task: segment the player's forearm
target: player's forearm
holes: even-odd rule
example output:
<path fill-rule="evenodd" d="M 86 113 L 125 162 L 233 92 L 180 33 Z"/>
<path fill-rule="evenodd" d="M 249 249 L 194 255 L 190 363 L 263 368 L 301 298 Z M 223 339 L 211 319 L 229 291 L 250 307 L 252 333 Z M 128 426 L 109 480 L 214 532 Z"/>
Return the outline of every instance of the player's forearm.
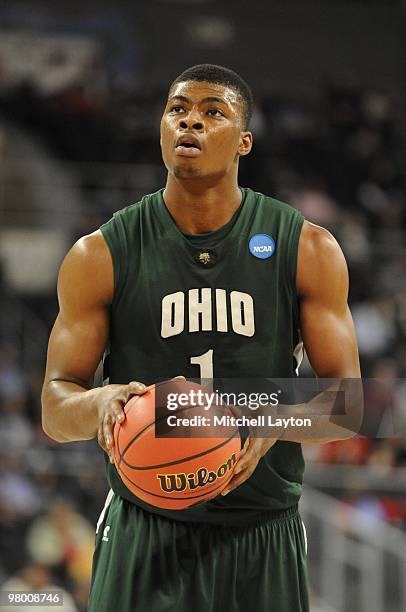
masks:
<path fill-rule="evenodd" d="M 328 421 L 328 417 L 324 416 L 311 416 L 303 414 L 295 409 L 290 416 L 272 416 L 268 415 L 265 417 L 264 427 L 252 429 L 255 437 L 266 437 L 274 440 L 312 444 L 319 444 L 350 439 L 355 436 L 357 432 L 347 428 L 338 426 Z"/>
<path fill-rule="evenodd" d="M 302 443 L 325 443 L 333 441 L 344 440 L 351 438 L 359 432 L 362 423 L 363 413 L 363 400 L 362 383 L 360 379 L 340 379 L 331 383 L 328 388 L 307 402 L 291 405 L 282 404 L 272 407 L 268 407 L 254 416 L 261 416 L 259 427 L 252 426 L 252 435 L 256 437 L 263 437 L 286 441 Z"/>
<path fill-rule="evenodd" d="M 96 388 L 89 390 L 76 383 L 60 380 L 52 380 L 45 383 L 42 394 L 42 422 L 43 428 L 47 435 L 58 442 L 67 442 L 93 439 L 96 435 L 98 430 L 98 417 L 97 400 L 100 389 Z"/>
<path fill-rule="evenodd" d="M 311 419 L 312 423 L 310 426 L 298 426 L 296 432 L 295 427 L 283 429 L 279 437 L 279 440 L 302 443 L 313 444 L 322 444 L 330 442 L 341 441 L 349 439 L 355 436 L 357 432 L 351 430 L 343 427 L 337 426 L 331 423 L 326 423 L 325 417 L 316 417 Z"/>

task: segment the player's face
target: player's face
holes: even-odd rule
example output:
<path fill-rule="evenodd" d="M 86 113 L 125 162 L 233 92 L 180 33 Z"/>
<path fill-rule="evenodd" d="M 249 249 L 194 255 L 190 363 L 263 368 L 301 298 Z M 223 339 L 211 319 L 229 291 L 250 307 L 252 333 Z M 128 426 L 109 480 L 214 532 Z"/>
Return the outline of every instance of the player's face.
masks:
<path fill-rule="evenodd" d="M 161 144 L 163 160 L 169 173 L 180 179 L 205 178 L 218 179 L 234 170 L 238 163 L 239 156 L 248 154 L 252 145 L 252 134 L 242 130 L 242 105 L 236 92 L 231 88 L 221 85 L 195 81 L 190 81 L 177 84 L 170 94 L 161 121 Z"/>

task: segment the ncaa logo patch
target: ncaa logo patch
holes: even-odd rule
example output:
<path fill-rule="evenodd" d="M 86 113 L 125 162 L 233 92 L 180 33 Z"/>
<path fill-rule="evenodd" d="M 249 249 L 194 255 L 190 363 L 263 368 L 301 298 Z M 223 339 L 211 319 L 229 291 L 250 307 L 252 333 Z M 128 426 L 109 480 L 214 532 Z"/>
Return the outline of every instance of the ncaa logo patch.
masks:
<path fill-rule="evenodd" d="M 249 245 L 249 250 L 252 255 L 260 259 L 267 259 L 271 257 L 275 253 L 276 247 L 274 239 L 268 234 L 256 234 L 250 238 Z"/>

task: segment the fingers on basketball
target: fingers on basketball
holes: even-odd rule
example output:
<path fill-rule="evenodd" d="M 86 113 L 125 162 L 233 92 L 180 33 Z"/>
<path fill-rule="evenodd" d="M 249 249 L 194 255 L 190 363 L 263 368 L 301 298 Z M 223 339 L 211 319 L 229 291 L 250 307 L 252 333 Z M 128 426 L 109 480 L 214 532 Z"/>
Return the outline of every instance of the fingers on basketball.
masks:
<path fill-rule="evenodd" d="M 107 414 L 102 423 L 99 427 L 97 436 L 97 440 L 100 447 L 108 454 L 110 462 L 113 463 L 113 455 L 111 449 L 114 443 L 112 434 L 111 437 L 112 442 L 109 447 L 108 440 L 109 440 L 108 425 L 109 420 L 106 418 Z"/>
<path fill-rule="evenodd" d="M 251 438 L 248 436 L 245 441 L 242 449 L 241 450 L 240 457 L 240 461 L 242 458 L 246 453 L 248 449 L 251 442 Z"/>
<path fill-rule="evenodd" d="M 260 455 L 257 449 L 256 450 L 255 438 L 249 438 L 245 442 L 244 446 L 235 470 L 235 474 L 239 474 L 239 473 L 244 471 L 254 463 L 254 468 L 260 459 Z"/>
<path fill-rule="evenodd" d="M 109 412 L 111 415 L 112 420 L 111 427 L 112 431 L 115 422 L 122 423 L 125 419 L 125 414 L 124 407 L 128 400 L 126 399 L 117 399 L 112 401 L 109 407 Z"/>
<path fill-rule="evenodd" d="M 111 412 L 106 412 L 103 419 L 102 427 L 103 435 L 106 447 L 109 449 L 113 446 L 113 434 L 112 429 L 113 431 L 114 417 Z"/>
<path fill-rule="evenodd" d="M 125 400 L 127 402 L 129 398 L 134 395 L 141 395 L 146 392 L 147 388 L 143 383 L 136 381 L 131 381 L 127 386 L 127 394 Z"/>

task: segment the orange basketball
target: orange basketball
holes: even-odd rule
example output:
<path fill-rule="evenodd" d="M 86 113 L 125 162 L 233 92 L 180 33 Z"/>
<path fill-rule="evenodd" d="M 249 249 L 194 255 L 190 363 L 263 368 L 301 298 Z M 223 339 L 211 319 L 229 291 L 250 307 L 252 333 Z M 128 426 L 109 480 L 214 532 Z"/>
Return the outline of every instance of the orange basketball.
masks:
<path fill-rule="evenodd" d="M 144 395 L 131 397 L 124 408 L 126 418 L 121 424 L 116 423 L 114 427 L 114 463 L 124 484 L 135 496 L 152 505 L 168 509 L 184 509 L 217 496 L 231 479 L 241 451 L 241 440 L 238 427 L 232 423 L 233 413 L 227 405 L 212 405 L 206 411 L 205 397 L 199 405 L 185 400 L 186 395 L 190 397 L 191 392 L 208 393 L 206 388 L 182 379 L 174 379 L 150 386 Z M 174 410 L 168 410 L 167 399 L 169 394 L 185 394 L 183 403 Z"/>

